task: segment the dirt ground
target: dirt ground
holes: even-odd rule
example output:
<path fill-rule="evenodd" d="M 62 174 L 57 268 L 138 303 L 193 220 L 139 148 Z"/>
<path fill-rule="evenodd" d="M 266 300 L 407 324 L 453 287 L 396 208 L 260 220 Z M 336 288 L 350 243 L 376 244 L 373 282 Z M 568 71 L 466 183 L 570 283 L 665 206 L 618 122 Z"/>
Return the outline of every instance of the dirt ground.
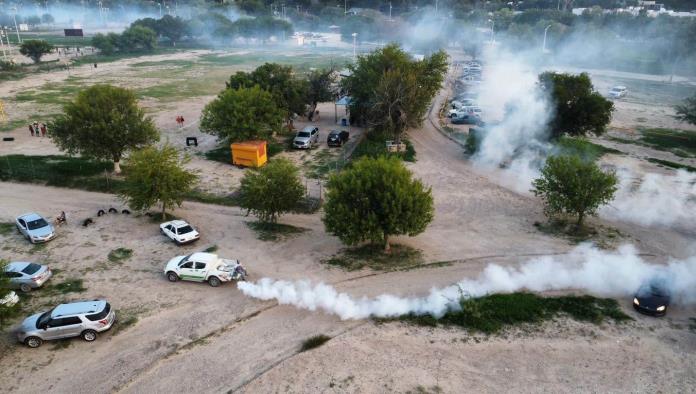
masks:
<path fill-rule="evenodd" d="M 394 240 L 422 251 L 426 262 L 449 261 L 441 266 L 396 272 L 344 271 L 320 263 L 343 248 L 338 239 L 324 232 L 320 214 L 284 216 L 281 221 L 308 230 L 278 242 L 261 241 L 245 222 L 253 220 L 237 208 L 187 202 L 174 213 L 196 225 L 203 236 L 197 244 L 177 248 L 158 233 L 158 221 L 132 215 L 111 214 L 95 219 L 95 224 L 84 229 L 78 222 L 120 202 L 112 195 L 23 184 L 0 183 L 0 222 L 10 222 L 17 214 L 33 210 L 52 218 L 62 210 L 67 211 L 69 223 L 58 229 L 59 237 L 44 246 L 32 247 L 15 233 L 0 236 L 0 258 L 48 263 L 57 273 L 52 282 L 83 279 L 85 292 L 50 295 L 39 289 L 23 300 L 39 311 L 64 300 L 107 298 L 118 312 L 120 323 L 92 344 L 76 339 L 31 349 L 16 343 L 10 335 L 4 333 L 0 358 L 0 391 L 21 393 L 54 392 L 244 392 L 249 393 L 374 392 L 689 392 L 696 386 L 696 334 L 689 327 L 689 318 L 696 316 L 695 307 L 675 307 L 664 320 L 635 315 L 627 298 L 618 301 L 635 322 L 596 326 L 559 319 L 538 328 L 516 328 L 498 336 L 487 337 L 452 329 L 428 329 L 396 323 L 376 324 L 371 321 L 341 321 L 335 317 L 244 297 L 231 283 L 216 289 L 204 284 L 167 282 L 161 271 L 169 258 L 214 246 L 221 256 L 240 259 L 254 280 L 264 277 L 323 281 L 355 296 L 424 294 L 434 286 L 446 286 L 462 278 L 476 276 L 489 263 L 515 265 L 533 256 L 564 253 L 575 247 L 569 241 L 538 232 L 532 224 L 544 219 L 540 203 L 530 196 L 517 194 L 495 182 L 495 174 L 477 172 L 464 157 L 461 149 L 432 126 L 438 122 L 432 113 L 421 130 L 410 132 L 419 160 L 407 166 L 434 190 L 435 220 L 421 236 Z M 199 132 L 195 121 L 210 96 L 169 103 L 152 114 L 169 141 L 181 147 L 183 136 L 199 136 L 201 145 L 192 151 L 192 166 L 202 171 L 204 187 L 222 192 L 234 188 L 242 171 L 196 155 L 217 145 L 214 139 Z M 619 229 L 624 239 L 660 263 L 668 256 L 684 257 L 693 251 L 695 233 L 667 229 L 656 230 L 627 223 L 596 221 Z M 19 137 L 11 148 L 0 144 L 0 153 L 56 153 L 51 143 L 18 130 L 7 134 Z M 320 333 L 333 337 L 325 346 L 300 354 L 301 341 Z M 331 104 L 321 106 L 321 141 L 334 122 Z M 282 153 L 300 163 L 314 160 L 321 150 Z M 118 248 L 132 249 L 132 257 L 119 262 L 109 260 L 108 253 Z M 185 129 L 177 129 L 173 120 L 180 113 L 188 120 Z M 445 94 L 441 94 L 432 107 L 439 108 Z M 44 84 L 28 79 L 26 86 Z"/>

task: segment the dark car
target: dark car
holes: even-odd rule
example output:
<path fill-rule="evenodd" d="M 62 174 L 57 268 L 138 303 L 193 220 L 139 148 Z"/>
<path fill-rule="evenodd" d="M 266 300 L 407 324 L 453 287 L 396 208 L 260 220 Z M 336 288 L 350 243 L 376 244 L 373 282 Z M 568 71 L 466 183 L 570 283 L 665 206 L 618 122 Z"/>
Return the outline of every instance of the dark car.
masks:
<path fill-rule="evenodd" d="M 654 316 L 664 316 L 671 300 L 671 293 L 664 280 L 653 280 L 642 284 L 634 296 L 633 305 L 637 312 Z"/>
<path fill-rule="evenodd" d="M 348 141 L 349 137 L 349 132 L 344 130 L 340 131 L 336 130 L 331 130 L 327 138 L 327 146 L 341 146 Z"/>
<path fill-rule="evenodd" d="M 459 113 L 452 116 L 451 121 L 452 124 L 461 124 L 478 125 L 480 122 L 480 118 L 474 114 L 466 113 Z"/>

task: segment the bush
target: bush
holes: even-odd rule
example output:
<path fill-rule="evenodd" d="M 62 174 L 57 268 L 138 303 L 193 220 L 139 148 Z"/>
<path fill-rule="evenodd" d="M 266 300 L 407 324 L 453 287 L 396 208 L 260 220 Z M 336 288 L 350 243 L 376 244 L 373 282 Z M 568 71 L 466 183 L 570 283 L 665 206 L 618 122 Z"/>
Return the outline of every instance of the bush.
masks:
<path fill-rule="evenodd" d="M 275 223 L 281 214 L 294 211 L 304 195 L 304 188 L 300 181 L 298 168 L 286 159 L 274 159 L 265 166 L 259 169 L 253 169 L 246 172 L 241 182 L 240 193 L 240 206 L 256 216 L 263 222 Z"/>
<path fill-rule="evenodd" d="M 322 335 L 317 335 L 309 338 L 304 341 L 303 342 L 300 349 L 300 352 L 304 352 L 312 349 L 320 347 L 331 339 L 331 337 L 321 334 Z"/>

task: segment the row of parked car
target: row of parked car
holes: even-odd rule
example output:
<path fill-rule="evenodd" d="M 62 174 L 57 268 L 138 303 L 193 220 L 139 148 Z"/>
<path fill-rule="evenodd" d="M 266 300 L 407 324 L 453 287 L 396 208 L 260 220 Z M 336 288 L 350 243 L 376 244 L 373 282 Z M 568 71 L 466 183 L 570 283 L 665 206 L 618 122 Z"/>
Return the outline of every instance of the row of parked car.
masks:
<path fill-rule="evenodd" d="M 309 125 L 298 131 L 293 141 L 293 147 L 297 149 L 311 149 L 319 144 L 319 138 L 320 134 L 318 126 Z M 339 147 L 346 143 L 349 139 L 349 132 L 345 130 L 330 130 L 327 136 L 327 145 L 330 147 Z"/>
<path fill-rule="evenodd" d="M 89 300 L 61 304 L 47 311 L 34 314 L 24 319 L 16 332 L 17 340 L 32 348 L 39 347 L 44 341 L 76 337 L 81 337 L 87 342 L 95 341 L 99 333 L 109 330 L 117 320 L 115 312 L 107 300 Z M 213 253 L 198 252 L 187 255 L 174 257 L 165 264 L 164 275 L 171 282 L 182 280 L 188 281 L 205 282 L 214 287 L 220 286 L 223 282 L 246 280 L 248 273 L 238 260 L 224 259 Z M 4 274 L 9 280 L 11 291 L 0 301 L 0 305 L 12 306 L 19 302 L 19 297 L 14 290 L 26 293 L 43 286 L 53 275 L 49 266 L 30 262 L 11 262 L 6 265 Z M 56 237 L 55 228 L 43 217 L 36 213 L 27 213 L 16 218 L 16 225 L 19 232 L 32 243 L 47 242 Z M 182 220 L 173 220 L 160 224 L 160 232 L 180 246 L 200 240 L 200 234 L 193 226 Z"/>
<path fill-rule="evenodd" d="M 464 62 L 463 72 L 458 86 L 463 86 L 465 91 L 457 94 L 450 103 L 450 107 L 448 115 L 452 124 L 458 124 L 481 125 L 482 121 L 483 113 L 476 100 L 477 94 L 475 93 L 481 81 L 482 64 L 477 61 Z"/>

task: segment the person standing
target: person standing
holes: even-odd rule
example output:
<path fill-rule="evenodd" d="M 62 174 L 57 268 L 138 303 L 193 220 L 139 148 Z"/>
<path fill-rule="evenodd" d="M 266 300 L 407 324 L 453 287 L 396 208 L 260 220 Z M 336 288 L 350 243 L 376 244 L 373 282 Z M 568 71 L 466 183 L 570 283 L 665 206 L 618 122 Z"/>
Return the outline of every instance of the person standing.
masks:
<path fill-rule="evenodd" d="M 32 124 L 29 124 L 29 128 L 31 136 L 33 137 L 34 135 L 34 129 Z"/>
<path fill-rule="evenodd" d="M 42 123 L 40 127 L 42 137 L 46 137 L 47 131 L 47 127 L 45 123 Z"/>

